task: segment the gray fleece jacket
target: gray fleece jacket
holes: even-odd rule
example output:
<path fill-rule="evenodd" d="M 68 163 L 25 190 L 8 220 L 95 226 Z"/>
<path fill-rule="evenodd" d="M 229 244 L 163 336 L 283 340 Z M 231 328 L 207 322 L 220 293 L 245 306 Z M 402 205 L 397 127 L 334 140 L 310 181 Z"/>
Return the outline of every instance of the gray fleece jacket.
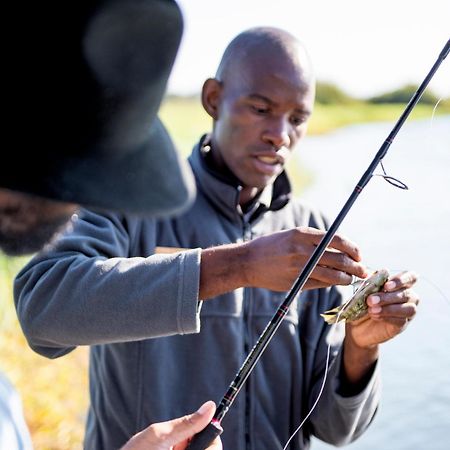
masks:
<path fill-rule="evenodd" d="M 291 199 L 289 183 L 284 173 L 275 181 L 270 205 L 259 200 L 245 217 L 238 206 L 239 186 L 219 177 L 209 169 L 199 145 L 189 159 L 197 180 L 198 194 L 194 206 L 183 215 L 174 219 L 159 220 L 109 213 L 81 212 L 70 230 L 54 244 L 32 259 L 15 279 L 15 300 L 19 318 L 31 348 L 49 358 L 59 357 L 82 345 L 90 345 L 90 404 L 84 448 L 91 450 L 116 450 L 134 434 L 152 423 L 170 419 L 195 411 L 202 402 L 211 399 L 219 402 L 246 356 L 286 295 L 254 287 L 238 289 L 203 303 L 198 301 L 200 248 L 246 240 L 274 231 L 299 226 L 327 227 L 323 217 L 317 212 Z M 378 404 L 380 386 L 377 367 L 367 382 L 356 391 L 344 389 L 340 373 L 342 329 L 333 334 L 319 314 L 342 302 L 337 288 L 306 291 L 298 297 L 224 419 L 222 440 L 225 450 L 280 450 L 315 402 L 323 380 L 328 343 L 332 343 L 331 362 L 325 386 L 317 406 L 290 446 L 291 450 L 308 449 L 311 434 L 331 444 L 341 445 L 356 439 L 371 422 Z M 156 246 L 184 247 L 192 250 L 174 254 L 153 254 Z"/>

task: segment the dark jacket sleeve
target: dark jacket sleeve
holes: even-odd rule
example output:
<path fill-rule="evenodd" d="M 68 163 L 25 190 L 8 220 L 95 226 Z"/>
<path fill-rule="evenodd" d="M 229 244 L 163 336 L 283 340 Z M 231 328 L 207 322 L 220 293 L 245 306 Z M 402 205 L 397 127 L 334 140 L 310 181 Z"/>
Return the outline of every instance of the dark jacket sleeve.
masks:
<path fill-rule="evenodd" d="M 19 273 L 14 282 L 14 297 L 19 320 L 30 345 L 36 352 L 51 358 L 57 357 L 69 352 L 78 345 L 90 345 L 137 340 L 168 335 L 199 332 L 199 306 L 198 297 L 200 254 L 198 249 L 170 255 L 151 255 L 151 250 L 155 245 L 155 228 L 150 221 L 140 237 L 142 222 L 113 215 L 100 215 L 85 210 L 72 224 L 73 229 L 61 236 L 56 242 L 34 257 Z M 129 257 L 138 241 L 145 241 L 148 257 Z"/>

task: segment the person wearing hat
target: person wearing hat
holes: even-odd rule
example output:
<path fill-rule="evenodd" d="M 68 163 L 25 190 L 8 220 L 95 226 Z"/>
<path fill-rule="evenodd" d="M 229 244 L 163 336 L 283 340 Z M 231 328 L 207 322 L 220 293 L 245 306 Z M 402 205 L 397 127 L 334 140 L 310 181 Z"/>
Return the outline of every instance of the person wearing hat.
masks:
<path fill-rule="evenodd" d="M 110 210 L 159 217 L 176 215 L 186 209 L 194 200 L 195 188 L 190 168 L 178 155 L 170 137 L 157 114 L 181 39 L 183 25 L 181 13 L 175 0 L 154 0 L 144 1 L 124 0 L 78 2 L 69 5 L 53 2 L 29 4 L 25 14 L 18 5 L 8 5 L 8 14 L 17 18 L 30 39 L 14 42 L 14 85 L 20 88 L 10 108 L 13 119 L 9 130 L 16 148 L 8 153 L 8 163 L 0 164 L 0 250 L 9 255 L 22 255 L 36 252 L 56 239 L 71 223 L 72 218 L 82 204 L 99 211 Z M 214 402 L 205 402 L 196 413 L 166 422 L 151 425 L 127 443 L 127 450 L 154 449 L 168 449 L 175 444 L 184 449 L 186 439 L 207 425 L 215 410 Z M 20 399 L 10 382 L 0 373 L 0 449 L 32 449 L 32 444 L 22 413 Z M 26 101 L 28 121 L 20 120 L 23 106 Z M 220 449 L 219 438 L 210 449 Z"/>
<path fill-rule="evenodd" d="M 158 118 L 157 114 L 182 35 L 182 17 L 178 6 L 173 0 L 123 1 L 84 1 L 66 5 L 54 1 L 27 5 L 27 15 L 21 14 L 21 24 L 33 38 L 16 42 L 20 56 L 16 85 L 20 88 L 13 104 L 13 113 L 26 102 L 26 122 L 23 111 L 17 111 L 20 116 L 12 122 L 10 143 L 14 142 L 14 147 L 8 153 L 8 163 L 0 164 L 1 209 L 0 244 L 11 253 L 33 252 L 40 248 L 54 230 L 66 223 L 79 204 L 97 209 L 115 210 L 158 217 L 177 214 L 191 204 L 196 192 L 190 167 L 179 157 L 165 128 Z M 52 14 L 57 16 L 49 23 L 35 20 Z"/>

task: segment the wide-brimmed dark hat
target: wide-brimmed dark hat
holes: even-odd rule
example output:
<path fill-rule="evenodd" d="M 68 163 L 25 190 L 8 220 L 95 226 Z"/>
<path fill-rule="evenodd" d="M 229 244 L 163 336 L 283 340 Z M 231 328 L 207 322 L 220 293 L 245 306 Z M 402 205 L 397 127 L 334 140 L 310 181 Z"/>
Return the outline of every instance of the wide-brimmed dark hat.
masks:
<path fill-rule="evenodd" d="M 6 134 L 11 136 L 3 146 L 2 157 L 9 160 L 0 164 L 0 186 L 51 198 L 81 204 L 92 207 L 158 215 L 175 214 L 188 206 L 195 192 L 191 170 L 177 153 L 171 139 L 157 115 L 182 36 L 182 15 L 176 3 L 170 0 L 145 0 L 87 1 L 79 0 L 72 2 L 28 2 L 21 12 L 18 4 L 9 18 L 13 29 L 11 58 L 5 62 L 13 79 L 14 102 L 9 108 Z"/>

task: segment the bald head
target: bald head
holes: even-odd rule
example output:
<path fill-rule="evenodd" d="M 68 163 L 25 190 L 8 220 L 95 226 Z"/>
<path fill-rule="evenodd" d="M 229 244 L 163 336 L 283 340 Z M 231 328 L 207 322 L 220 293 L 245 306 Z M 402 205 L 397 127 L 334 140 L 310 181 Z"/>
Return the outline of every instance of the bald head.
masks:
<path fill-rule="evenodd" d="M 310 84 L 314 83 L 313 71 L 310 59 L 303 45 L 296 37 L 284 30 L 272 27 L 255 27 L 241 33 L 233 39 L 227 47 L 220 62 L 216 75 L 217 80 L 225 81 L 236 74 L 247 70 L 251 67 L 268 64 L 273 68 L 290 66 L 290 70 L 297 73 L 306 83 Z"/>
<path fill-rule="evenodd" d="M 202 103 L 206 111 L 213 118 L 213 127 L 208 142 L 210 162 L 217 170 L 240 184 L 242 188 L 239 200 L 241 207 L 249 204 L 256 195 L 280 175 L 288 158 L 306 133 L 308 120 L 312 112 L 314 100 L 314 79 L 310 60 L 304 48 L 296 38 L 285 31 L 270 27 L 259 27 L 250 29 L 238 35 L 226 48 L 215 77 L 205 81 L 202 91 Z"/>

